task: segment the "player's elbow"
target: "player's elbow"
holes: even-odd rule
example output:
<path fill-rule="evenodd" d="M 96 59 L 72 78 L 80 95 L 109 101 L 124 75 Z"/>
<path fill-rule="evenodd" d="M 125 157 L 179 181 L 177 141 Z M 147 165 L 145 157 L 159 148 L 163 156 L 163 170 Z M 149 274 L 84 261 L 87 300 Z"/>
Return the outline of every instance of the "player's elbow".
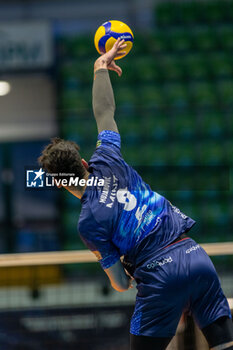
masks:
<path fill-rule="evenodd" d="M 109 278 L 111 285 L 115 290 L 119 292 L 123 292 L 128 290 L 130 286 L 130 280 L 129 276 L 127 276 L 123 267 L 119 259 L 114 265 L 109 268 L 105 269 L 105 271 Z"/>
<path fill-rule="evenodd" d="M 113 287 L 116 291 L 120 292 L 124 292 L 128 290 L 128 287 L 121 286 L 113 284 L 112 285 L 112 289 Z"/>
<path fill-rule="evenodd" d="M 99 104 L 100 103 L 95 103 L 94 105 L 93 103 L 94 109 L 94 115 L 97 122 L 97 123 L 99 122 L 108 124 L 114 120 L 115 109 L 115 105 L 114 104 L 110 104 L 106 103 L 105 104 L 103 108 L 103 103 Z"/>

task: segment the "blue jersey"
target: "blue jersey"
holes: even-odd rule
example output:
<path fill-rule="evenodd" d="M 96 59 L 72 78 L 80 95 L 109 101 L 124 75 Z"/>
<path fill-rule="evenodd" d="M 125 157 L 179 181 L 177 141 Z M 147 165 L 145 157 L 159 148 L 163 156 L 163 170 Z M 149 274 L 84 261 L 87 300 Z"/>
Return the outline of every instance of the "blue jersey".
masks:
<path fill-rule="evenodd" d="M 82 239 L 88 248 L 95 253 L 104 269 L 109 268 L 118 261 L 121 256 L 131 255 L 137 257 L 143 254 L 144 249 L 140 250 L 141 243 L 145 242 L 148 236 L 153 240 L 153 245 L 158 249 L 165 246 L 181 235 L 182 233 L 186 232 L 194 225 L 195 221 L 185 215 L 161 195 L 151 190 L 150 186 L 144 182 L 137 172 L 125 162 L 122 157 L 120 149 L 121 145 L 120 135 L 116 132 L 105 130 L 98 135 L 97 148 L 92 157 L 89 163 L 89 168 L 91 173 L 89 177 L 97 177 L 104 180 L 104 186 L 93 186 L 87 187 L 81 199 L 82 207 L 78 228 Z M 136 256 L 130 253 L 137 252 Z"/>

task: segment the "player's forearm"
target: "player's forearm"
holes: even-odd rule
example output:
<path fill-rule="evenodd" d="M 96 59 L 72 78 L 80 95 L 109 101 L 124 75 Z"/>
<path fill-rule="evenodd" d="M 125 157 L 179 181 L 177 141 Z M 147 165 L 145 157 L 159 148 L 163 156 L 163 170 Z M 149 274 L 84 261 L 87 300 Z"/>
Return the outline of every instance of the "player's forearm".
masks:
<path fill-rule="evenodd" d="M 131 285 L 131 281 L 132 281 L 130 277 L 126 275 L 124 276 L 118 276 L 118 278 L 112 279 L 114 278 L 109 278 L 112 288 L 119 292 L 125 292 L 129 289 Z"/>
<path fill-rule="evenodd" d="M 125 271 L 119 259 L 113 266 L 104 270 L 105 272 L 108 276 L 112 287 L 116 290 L 120 292 L 123 292 L 128 290 L 131 286 L 132 279 Z"/>
<path fill-rule="evenodd" d="M 99 63 L 97 67 L 95 64 L 95 74 L 93 86 L 92 98 L 93 110 L 96 121 L 97 122 L 98 132 L 100 132 L 103 130 L 112 130 L 118 132 L 116 123 L 114 119 L 115 107 L 115 103 L 113 91 L 106 63 L 104 61 Z"/>
<path fill-rule="evenodd" d="M 123 292 L 128 290 L 130 288 L 131 284 L 131 280 L 129 276 L 125 275 L 122 279 L 122 277 L 117 280 L 118 281 L 112 280 L 110 279 L 111 286 L 116 290 L 119 292 Z"/>

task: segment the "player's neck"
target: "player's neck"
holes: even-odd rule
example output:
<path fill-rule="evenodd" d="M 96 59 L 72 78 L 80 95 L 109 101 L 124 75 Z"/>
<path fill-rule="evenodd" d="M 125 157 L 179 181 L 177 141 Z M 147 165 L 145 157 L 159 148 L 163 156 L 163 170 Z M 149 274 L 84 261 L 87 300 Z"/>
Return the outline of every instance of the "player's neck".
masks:
<path fill-rule="evenodd" d="M 84 193 L 87 186 L 88 185 L 83 186 L 82 188 L 78 187 L 77 188 L 73 187 L 66 187 L 64 188 L 70 192 L 70 193 L 76 197 L 76 198 L 81 199 Z M 87 181 L 90 174 L 88 171 L 87 171 L 85 175 L 84 179 Z"/>

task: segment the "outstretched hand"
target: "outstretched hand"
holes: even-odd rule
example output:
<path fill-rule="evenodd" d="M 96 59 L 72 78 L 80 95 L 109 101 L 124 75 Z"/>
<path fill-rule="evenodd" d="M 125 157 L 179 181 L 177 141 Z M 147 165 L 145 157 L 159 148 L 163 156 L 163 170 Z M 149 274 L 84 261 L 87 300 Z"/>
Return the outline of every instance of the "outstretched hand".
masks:
<path fill-rule="evenodd" d="M 120 40 L 120 38 L 118 38 L 116 42 L 114 44 L 111 50 L 110 50 L 106 53 L 101 55 L 96 61 L 95 64 L 94 69 L 95 73 L 98 69 L 105 68 L 114 71 L 120 76 L 122 75 L 122 69 L 115 63 L 114 59 L 124 54 L 125 54 L 124 48 L 127 46 L 124 41 L 125 40 Z"/>

